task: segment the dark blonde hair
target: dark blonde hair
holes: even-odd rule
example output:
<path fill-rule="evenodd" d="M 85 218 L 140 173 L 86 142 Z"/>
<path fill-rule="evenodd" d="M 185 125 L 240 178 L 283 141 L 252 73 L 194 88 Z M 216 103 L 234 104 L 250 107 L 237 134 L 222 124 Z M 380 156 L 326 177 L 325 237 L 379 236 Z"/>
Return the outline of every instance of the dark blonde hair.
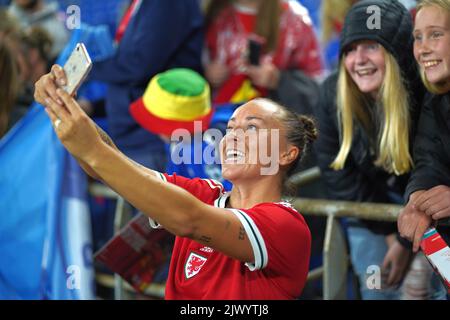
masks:
<path fill-rule="evenodd" d="M 266 42 L 264 48 L 264 52 L 271 52 L 277 48 L 278 41 L 280 17 L 282 12 L 281 0 L 264 0 L 260 2 L 260 6 L 257 14 L 255 30 L 256 34 L 264 38 Z M 206 12 L 206 26 L 208 27 L 219 14 L 226 8 L 230 6 L 233 2 L 232 0 L 212 0 L 207 7 Z"/>
<path fill-rule="evenodd" d="M 16 62 L 12 51 L 5 41 L 1 41 L 0 44 L 0 138 L 4 135 L 8 127 L 9 117 L 16 100 L 18 88 L 18 72 Z"/>
<path fill-rule="evenodd" d="M 50 64 L 52 47 L 53 45 L 53 41 L 51 37 L 48 32 L 44 29 L 35 25 L 22 35 L 21 42 L 24 47 L 25 51 L 27 51 L 30 49 L 35 49 L 38 51 L 40 58 Z"/>
<path fill-rule="evenodd" d="M 286 169 L 281 181 L 282 187 L 282 193 L 287 196 L 295 196 L 296 192 L 296 185 L 289 181 L 288 179 L 295 171 L 311 147 L 312 143 L 318 138 L 318 131 L 315 120 L 311 117 L 304 115 L 297 114 L 286 107 L 274 102 L 279 107 L 279 111 L 275 115 L 286 131 L 286 138 L 289 144 L 295 146 L 299 149 L 299 153 L 297 157 Z"/>
<path fill-rule="evenodd" d="M 0 8 L 0 41 L 3 41 L 2 38 L 7 37 L 11 37 L 16 38 L 20 37 L 22 30 L 18 21 L 15 17 L 11 16 L 6 9 L 4 9 Z"/>
<path fill-rule="evenodd" d="M 300 150 L 299 155 L 295 161 L 290 165 L 287 171 L 287 176 L 293 173 L 297 166 L 308 152 L 312 144 L 318 138 L 318 131 L 315 120 L 309 116 L 297 114 L 283 106 L 280 106 L 280 113 L 277 115 L 278 119 L 286 130 L 286 136 L 288 143 L 296 147 Z"/>
<path fill-rule="evenodd" d="M 417 11 L 419 11 L 423 8 L 427 6 L 437 6 L 445 10 L 446 10 L 450 11 L 450 1 L 446 0 L 420 0 L 417 6 Z"/>
<path fill-rule="evenodd" d="M 252 101 L 258 103 L 275 105 L 279 109 L 274 115 L 278 121 L 286 131 L 286 138 L 289 144 L 295 146 L 300 150 L 299 155 L 295 161 L 290 165 L 287 171 L 288 175 L 294 170 L 297 165 L 303 158 L 304 154 L 308 152 L 311 145 L 318 138 L 318 131 L 315 120 L 310 116 L 298 114 L 286 107 L 272 100 L 265 98 L 257 98 Z"/>

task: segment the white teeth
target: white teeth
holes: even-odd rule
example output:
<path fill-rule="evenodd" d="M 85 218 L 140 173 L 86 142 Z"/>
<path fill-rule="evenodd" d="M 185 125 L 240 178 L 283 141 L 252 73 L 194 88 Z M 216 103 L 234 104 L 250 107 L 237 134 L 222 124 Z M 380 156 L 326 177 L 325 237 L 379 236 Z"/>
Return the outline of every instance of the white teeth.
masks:
<path fill-rule="evenodd" d="M 423 62 L 423 64 L 426 68 L 438 65 L 440 62 L 437 60 L 432 60 L 434 61 L 429 61 Z"/>
<path fill-rule="evenodd" d="M 365 70 L 361 70 L 357 71 L 358 75 L 363 76 L 372 74 L 377 70 L 371 69 L 363 69 Z"/>
<path fill-rule="evenodd" d="M 236 150 L 226 150 L 226 158 L 239 158 L 244 157 L 245 154 L 243 152 Z"/>

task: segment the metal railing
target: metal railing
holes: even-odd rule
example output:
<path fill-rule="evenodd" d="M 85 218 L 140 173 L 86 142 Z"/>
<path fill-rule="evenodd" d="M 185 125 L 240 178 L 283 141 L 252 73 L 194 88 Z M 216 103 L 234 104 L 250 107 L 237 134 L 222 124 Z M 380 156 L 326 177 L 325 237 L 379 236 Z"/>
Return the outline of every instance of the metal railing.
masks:
<path fill-rule="evenodd" d="M 389 204 L 368 203 L 364 203 L 345 201 L 337 201 L 322 199 L 295 198 L 292 202 L 294 207 L 305 216 L 322 216 L 327 218 L 323 248 L 323 265 L 309 272 L 307 280 L 312 281 L 322 279 L 323 283 L 323 299 L 327 300 L 342 299 L 346 299 L 347 285 L 347 273 L 350 263 L 348 250 L 344 234 L 340 225 L 337 219 L 341 217 L 351 217 L 363 219 L 386 221 L 396 221 L 402 206 Z M 320 169 L 316 166 L 293 175 L 289 180 L 298 187 L 304 186 L 319 179 L 321 174 Z"/>
<path fill-rule="evenodd" d="M 309 272 L 307 281 L 323 280 L 323 296 L 325 300 L 346 298 L 346 282 L 349 265 L 349 256 L 344 234 L 337 219 L 341 217 L 352 217 L 362 219 L 385 221 L 396 221 L 399 213 L 403 207 L 399 205 L 372 203 L 364 203 L 344 201 L 336 201 L 321 199 L 295 198 L 292 202 L 294 207 L 304 215 L 319 216 L 327 217 L 323 251 L 323 265 Z M 117 200 L 115 220 L 115 232 L 119 231 L 126 221 L 125 216 L 130 207 L 119 195 L 104 185 L 95 183 L 90 185 L 89 191 L 93 195 Z M 298 187 L 303 186 L 316 180 L 320 177 L 320 170 L 317 166 L 296 174 L 289 180 Z M 123 299 L 125 289 L 132 290 L 124 284 L 122 279 L 116 274 L 114 283 L 115 299 Z M 161 297 L 161 288 L 157 288 L 153 293 L 151 288 L 145 293 Z M 102 281 L 107 282 L 111 285 L 111 281 Z"/>
<path fill-rule="evenodd" d="M 346 295 L 346 286 L 347 272 L 349 265 L 349 256 L 344 234 L 338 221 L 339 217 L 352 217 L 362 219 L 385 221 L 396 221 L 398 214 L 403 207 L 399 205 L 371 203 L 362 203 L 343 201 L 335 201 L 320 199 L 316 199 L 294 198 L 293 203 L 294 207 L 305 216 L 320 216 L 327 217 L 327 219 L 323 249 L 323 266 L 310 271 L 308 278 L 309 282 L 322 276 L 323 284 L 323 297 L 325 300 L 340 299 L 345 299 Z"/>

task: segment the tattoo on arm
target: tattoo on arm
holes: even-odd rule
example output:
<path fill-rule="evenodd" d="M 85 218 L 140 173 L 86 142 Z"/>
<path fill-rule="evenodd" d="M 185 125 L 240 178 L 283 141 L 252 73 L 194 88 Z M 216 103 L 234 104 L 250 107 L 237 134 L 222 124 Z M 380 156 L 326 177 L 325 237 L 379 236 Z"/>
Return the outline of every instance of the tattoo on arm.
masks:
<path fill-rule="evenodd" d="M 110 137 L 109 137 L 107 133 L 102 130 L 99 126 L 96 126 L 97 131 L 103 141 L 110 146 L 114 148 L 116 148 L 115 144 L 114 143 Z"/>
<path fill-rule="evenodd" d="M 245 238 L 245 233 L 246 235 L 245 230 L 243 227 L 240 227 L 239 234 L 239 240 L 244 240 Z"/>
<path fill-rule="evenodd" d="M 210 243 L 211 241 L 211 237 L 210 237 L 203 235 L 198 239 L 201 241 L 205 243 Z"/>

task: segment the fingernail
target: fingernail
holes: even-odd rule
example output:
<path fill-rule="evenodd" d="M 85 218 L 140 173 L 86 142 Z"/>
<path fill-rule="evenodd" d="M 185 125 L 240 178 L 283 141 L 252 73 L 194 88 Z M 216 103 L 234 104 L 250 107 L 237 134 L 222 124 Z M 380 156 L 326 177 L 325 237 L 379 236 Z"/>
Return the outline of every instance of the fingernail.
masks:
<path fill-rule="evenodd" d="M 59 99 L 57 99 L 57 103 L 61 105 L 63 105 L 63 102 Z"/>
<path fill-rule="evenodd" d="M 64 79 L 59 79 L 58 81 L 60 85 L 64 86 L 66 83 Z"/>
<path fill-rule="evenodd" d="M 45 104 L 50 105 L 51 102 L 50 99 L 46 98 L 45 100 Z"/>

